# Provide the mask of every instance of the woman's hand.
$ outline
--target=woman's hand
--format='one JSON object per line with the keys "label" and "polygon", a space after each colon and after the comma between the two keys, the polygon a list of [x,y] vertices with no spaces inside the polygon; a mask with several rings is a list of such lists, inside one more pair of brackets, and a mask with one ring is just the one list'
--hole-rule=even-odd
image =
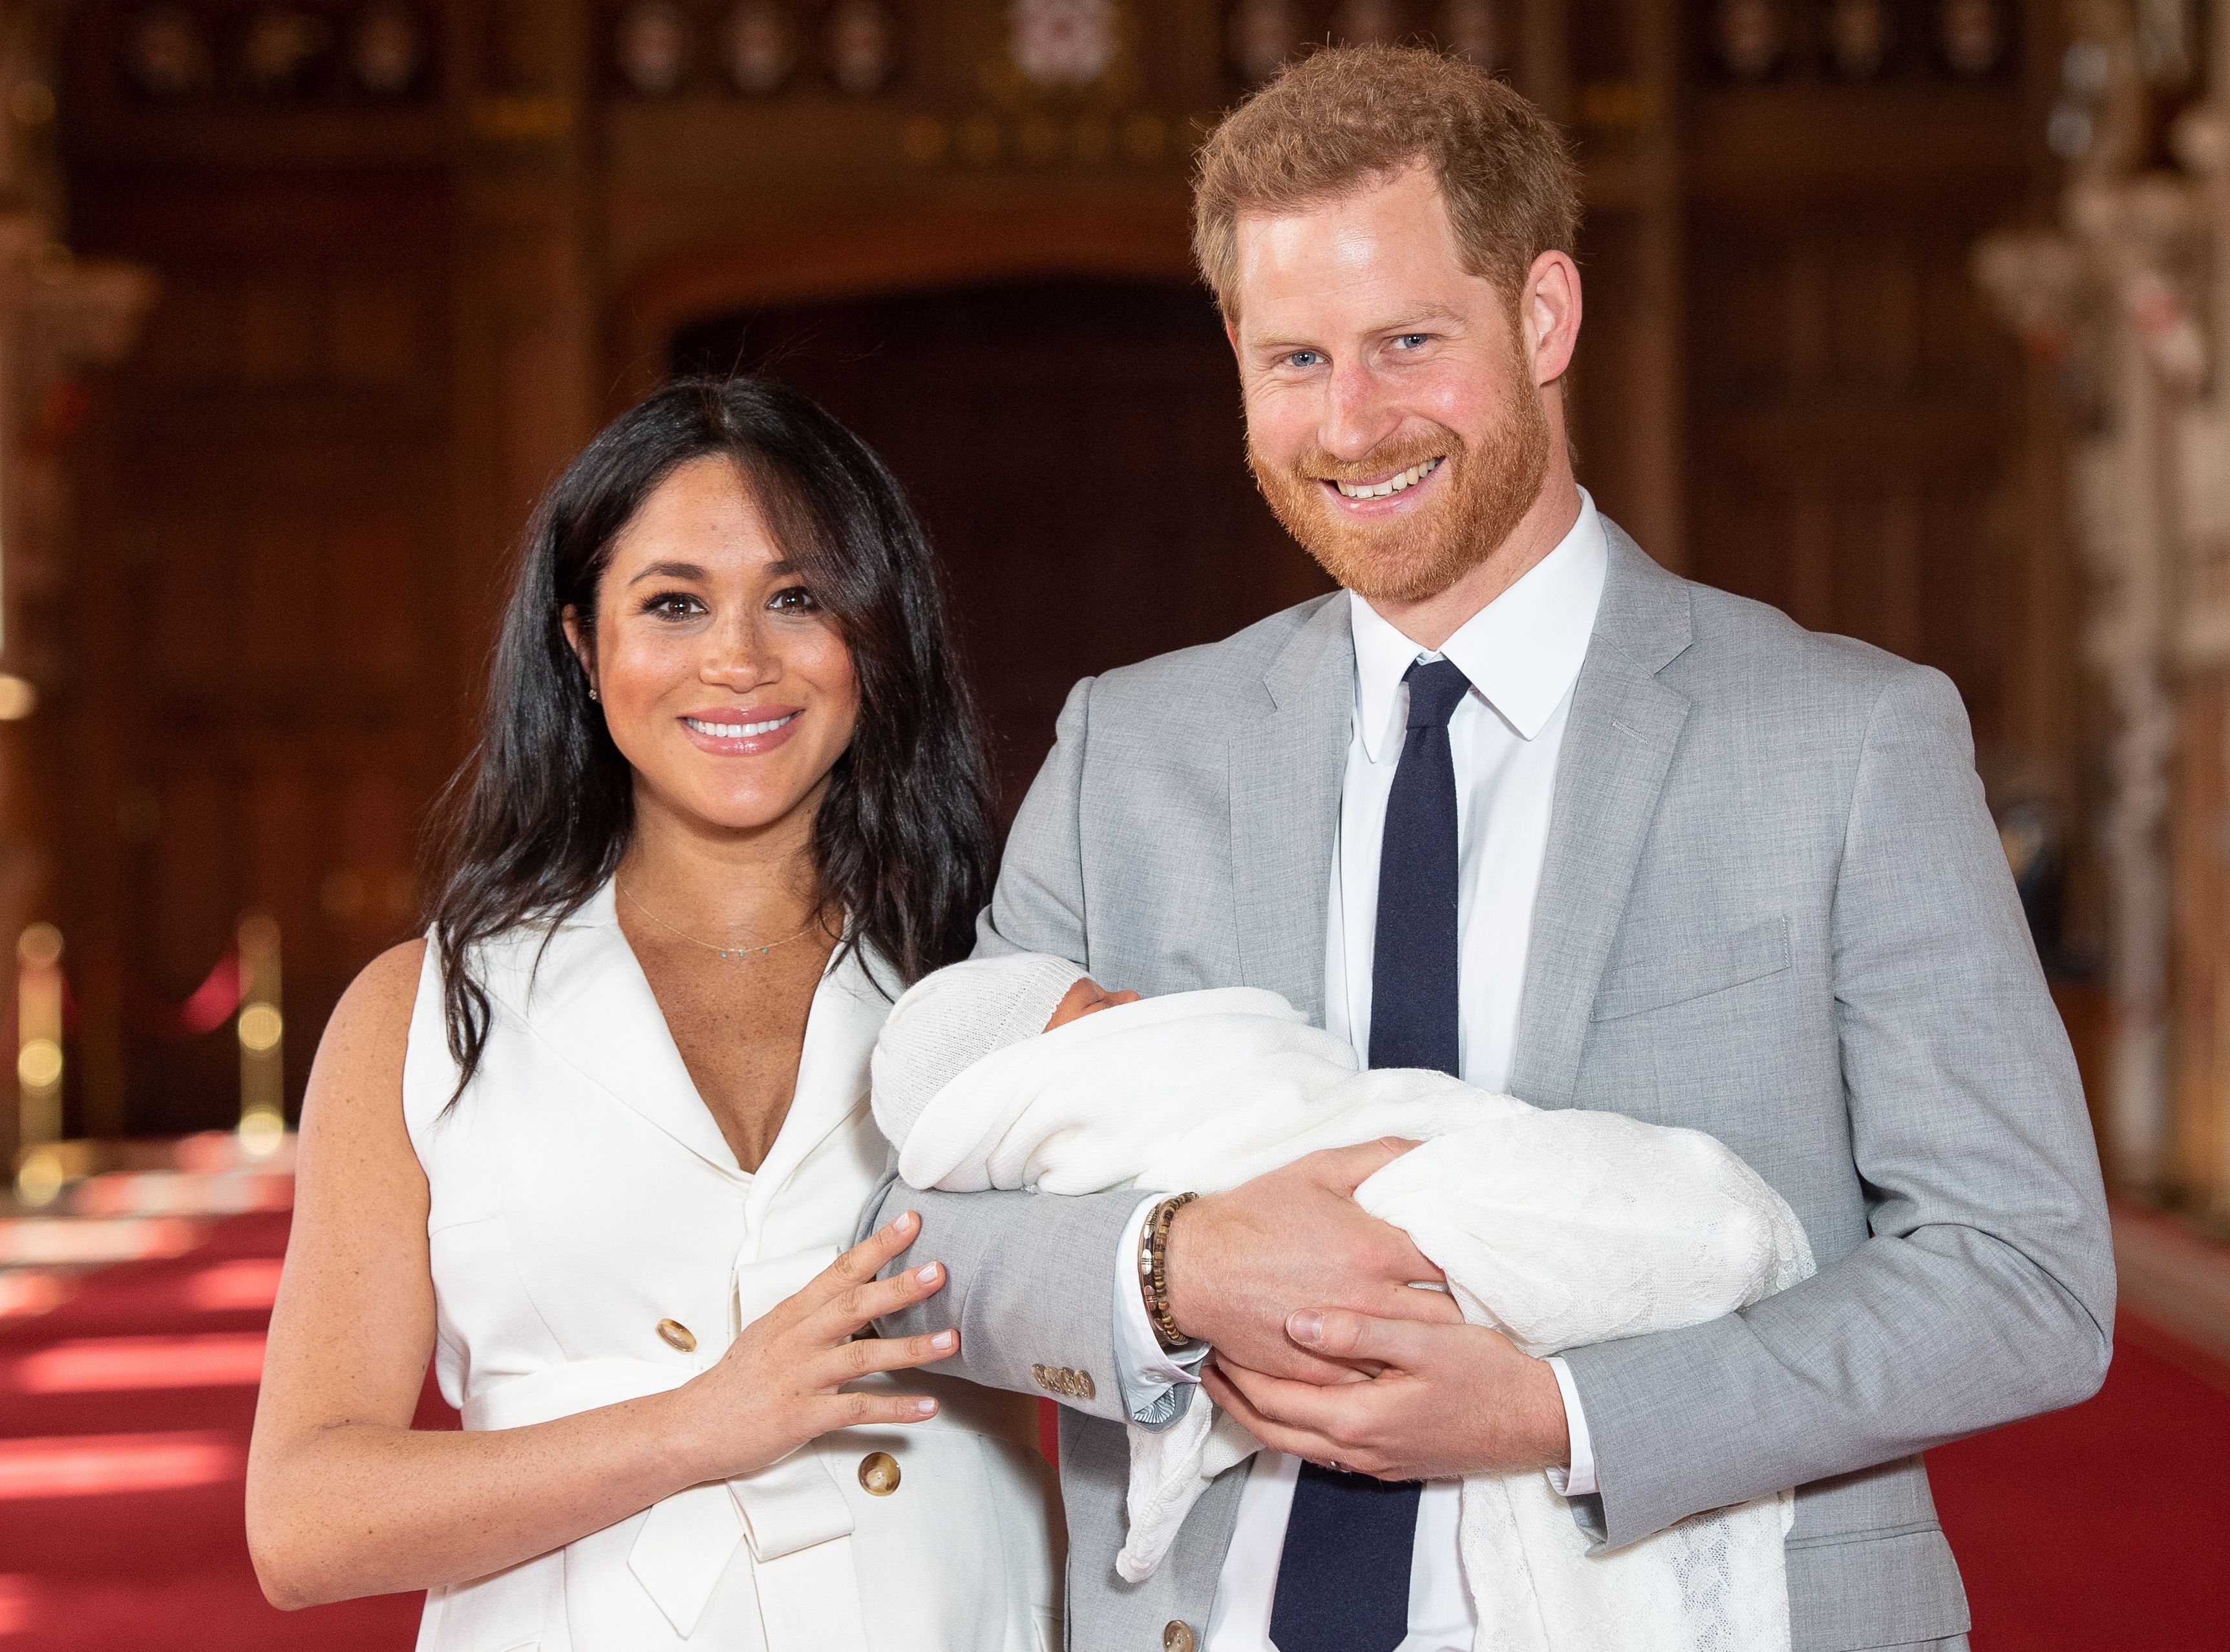
{"label": "woman's hand", "polygon": [[899,1339],[851,1339],[873,1320],[934,1294],[945,1282],[942,1266],[933,1262],[888,1280],[877,1280],[878,1272],[912,1242],[919,1217],[908,1210],[845,1254],[806,1286],[745,1327],[717,1365],[680,1391],[695,1419],[687,1467],[692,1482],[727,1478],[760,1469],[825,1432],[845,1427],[912,1423],[936,1414],[937,1401],[925,1397],[837,1391],[869,1373],[918,1367],[949,1358],[958,1351],[956,1330]]}

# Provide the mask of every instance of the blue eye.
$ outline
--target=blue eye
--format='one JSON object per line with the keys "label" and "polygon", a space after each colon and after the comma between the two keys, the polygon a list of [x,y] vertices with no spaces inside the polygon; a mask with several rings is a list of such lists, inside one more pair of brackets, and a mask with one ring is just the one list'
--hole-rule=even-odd
{"label": "blue eye", "polygon": [[1305,368],[1319,364],[1323,360],[1322,353],[1309,350],[1292,352],[1286,359],[1288,364],[1293,366]]}
{"label": "blue eye", "polygon": [[1396,341],[1399,345],[1405,349],[1421,348],[1430,339],[1431,335],[1421,332],[1415,332],[1401,335]]}

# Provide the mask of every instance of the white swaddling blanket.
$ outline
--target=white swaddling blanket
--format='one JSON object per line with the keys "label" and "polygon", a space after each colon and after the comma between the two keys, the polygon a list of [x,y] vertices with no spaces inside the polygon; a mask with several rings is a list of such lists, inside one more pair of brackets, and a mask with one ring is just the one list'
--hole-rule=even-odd
{"label": "white swaddling blanket", "polygon": [[[963,1071],[910,1118],[887,1116],[880,1048],[875,1110],[910,1186],[960,1191],[1022,1188],[1071,1195],[1125,1188],[1217,1191],[1314,1151],[1399,1135],[1424,1141],[1359,1186],[1357,1204],[1399,1228],[1443,1271],[1468,1321],[1498,1329],[1529,1355],[1705,1322],[1785,1287],[1814,1271],[1807,1239],[1786,1202],[1733,1152],[1711,1136],[1596,1112],[1544,1111],[1430,1071],[1357,1072],[1352,1050],[1268,991],[1222,988],[1112,1008],[1000,1049]],[[1622,1550],[1595,1554],[1544,1473],[1466,1478],[1461,1495],[1460,1551],[1479,1623],[1476,1648],[1505,1652],[1782,1652],[1790,1643],[1783,1539],[1794,1508],[1789,1494],[1698,1515]],[[1164,1431],[1130,1427],[1129,1531],[1117,1570],[1132,1582],[1152,1574],[1207,1484],[1260,1447],[1202,1395]]]}

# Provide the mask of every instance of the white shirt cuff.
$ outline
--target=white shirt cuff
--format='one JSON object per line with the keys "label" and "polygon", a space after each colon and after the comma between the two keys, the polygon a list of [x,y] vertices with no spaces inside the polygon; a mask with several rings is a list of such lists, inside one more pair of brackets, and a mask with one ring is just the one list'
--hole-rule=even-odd
{"label": "white shirt cuff", "polygon": [[1173,1352],[1164,1348],[1149,1318],[1140,1286],[1138,1258],[1145,1222],[1168,1195],[1158,1191],[1144,1198],[1124,1229],[1114,1261],[1113,1347],[1120,1385],[1129,1410],[1135,1419],[1146,1422],[1142,1410],[1163,1422],[1174,1410],[1157,1404],[1174,1387],[1199,1382],[1197,1368],[1208,1351],[1205,1343]]}
{"label": "white shirt cuff", "polygon": [[1566,1416],[1569,1445],[1569,1467],[1561,1469],[1552,1467],[1546,1471],[1552,1487],[1561,1495],[1573,1498],[1595,1494],[1599,1490],[1597,1471],[1585,1417],[1573,1378],[1564,1360],[1553,1355],[1547,1361],[1557,1383]]}

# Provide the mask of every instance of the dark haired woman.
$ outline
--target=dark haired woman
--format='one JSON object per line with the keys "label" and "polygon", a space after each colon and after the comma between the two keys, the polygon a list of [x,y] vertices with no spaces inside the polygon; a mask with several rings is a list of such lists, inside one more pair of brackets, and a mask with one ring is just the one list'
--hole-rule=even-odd
{"label": "dark haired woman", "polygon": [[[282,1606],[428,1587],[421,1652],[648,1652],[654,1648],[1031,1652],[1059,1645],[1053,1513],[1028,1402],[911,1371],[952,1354],[952,1335],[854,1339],[872,1319],[940,1288],[939,1267],[875,1281],[914,1233],[908,1216],[839,1257],[886,1158],[867,1104],[868,1053],[893,991],[964,952],[991,867],[983,758],[922,535],[892,479],[863,445],[809,402],[762,381],[675,384],[609,427],[558,481],[538,515],[500,640],[484,732],[459,799],[430,938],[378,958],[348,991],[324,1036],[304,1109],[295,1224],[271,1334],[248,1486],[249,1544],[267,1596]],[[409,1424],[429,1354],[467,1432],[413,1432]]]}

